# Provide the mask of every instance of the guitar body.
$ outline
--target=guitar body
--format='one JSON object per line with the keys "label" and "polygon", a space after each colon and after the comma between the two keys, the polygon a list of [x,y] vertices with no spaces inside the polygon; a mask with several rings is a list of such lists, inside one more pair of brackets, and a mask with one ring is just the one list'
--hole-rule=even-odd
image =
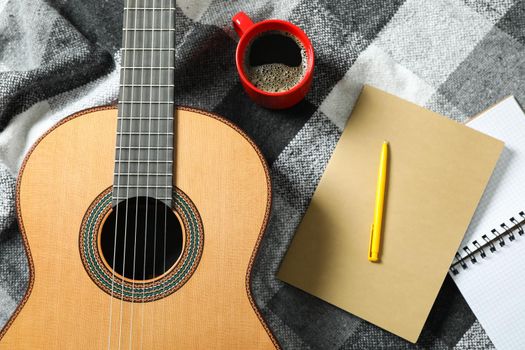
{"label": "guitar body", "polygon": [[[86,226],[88,213],[113,184],[117,110],[113,108],[97,108],[74,115],[55,127],[37,142],[25,160],[19,176],[17,192],[18,217],[30,264],[30,284],[24,300],[0,335],[0,349],[263,349],[279,347],[254,303],[249,285],[252,265],[268,220],[271,200],[271,187],[267,166],[256,146],[234,126],[213,115],[190,109],[177,109],[175,121],[176,138],[175,147],[174,185],[183,192],[192,203],[200,218],[201,240],[200,251],[183,283],[169,293],[139,302],[107,293],[87,270],[88,264],[83,256],[81,236]],[[187,233],[183,246],[190,243]]]}

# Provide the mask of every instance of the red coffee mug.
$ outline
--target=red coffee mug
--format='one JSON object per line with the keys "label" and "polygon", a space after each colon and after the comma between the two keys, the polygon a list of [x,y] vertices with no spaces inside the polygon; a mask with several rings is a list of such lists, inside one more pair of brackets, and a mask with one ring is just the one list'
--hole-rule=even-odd
{"label": "red coffee mug", "polygon": [[[239,12],[232,18],[233,26],[240,39],[236,51],[236,64],[241,82],[245,90],[252,100],[265,107],[273,109],[281,109],[288,108],[296,104],[302,100],[310,89],[313,77],[314,59],[314,52],[313,47],[309,39],[303,31],[295,25],[286,21],[274,19],[266,20],[255,23],[243,12]],[[281,92],[270,92],[264,91],[254,86],[247,77],[244,67],[244,63],[247,46],[249,45],[253,38],[267,31],[279,31],[288,32],[299,40],[306,50],[307,66],[305,75],[300,82],[288,90]]]}

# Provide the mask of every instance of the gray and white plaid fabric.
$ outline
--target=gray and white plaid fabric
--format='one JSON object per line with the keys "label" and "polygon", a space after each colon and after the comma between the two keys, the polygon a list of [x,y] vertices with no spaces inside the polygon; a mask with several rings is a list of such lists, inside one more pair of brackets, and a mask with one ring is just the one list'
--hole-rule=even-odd
{"label": "gray and white plaid fabric", "polygon": [[[250,135],[261,148],[271,167],[275,195],[272,216],[256,265],[252,286],[257,302],[281,344],[287,349],[492,349],[492,344],[450,278],[446,279],[418,342],[414,345],[277,280],[275,273],[316,186],[363,84],[371,84],[461,122],[511,94],[525,104],[525,1],[504,0],[362,1],[306,0],[233,2],[225,0],[179,0],[177,4],[176,103],[214,111],[235,122]],[[92,106],[114,103],[117,97],[123,1],[85,0],[1,0],[0,5],[0,325],[7,320],[24,294],[28,277],[27,262],[15,218],[14,201],[15,177],[24,154],[35,140],[57,121],[76,111]],[[316,69],[312,90],[302,103],[288,111],[270,111],[254,105],[244,93],[237,77],[234,62],[236,37],[230,26],[230,18],[242,9],[256,21],[268,18],[287,18],[302,27],[310,37],[316,50]]]}

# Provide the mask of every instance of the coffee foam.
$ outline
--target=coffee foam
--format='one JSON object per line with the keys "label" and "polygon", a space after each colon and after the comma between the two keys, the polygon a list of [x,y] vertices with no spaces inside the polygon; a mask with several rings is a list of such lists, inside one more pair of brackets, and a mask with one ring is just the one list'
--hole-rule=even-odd
{"label": "coffee foam", "polygon": [[[307,68],[307,58],[306,51],[303,45],[296,37],[289,33],[284,31],[272,31],[261,34],[261,36],[271,34],[278,34],[287,36],[293,39],[300,49],[301,59],[301,65],[293,67],[280,63],[272,63],[255,66],[250,66],[245,59],[244,68],[250,82],[256,87],[264,91],[271,92],[282,92],[290,90],[302,80],[306,74]],[[250,49],[251,45],[259,36],[258,35],[248,46],[248,50]],[[249,57],[249,53],[245,57]]]}

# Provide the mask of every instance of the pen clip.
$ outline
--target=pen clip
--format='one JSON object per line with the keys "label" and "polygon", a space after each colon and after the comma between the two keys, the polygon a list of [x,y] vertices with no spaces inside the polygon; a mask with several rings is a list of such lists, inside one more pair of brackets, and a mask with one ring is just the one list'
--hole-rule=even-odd
{"label": "pen clip", "polygon": [[372,246],[373,238],[374,228],[374,224],[371,225],[370,236],[369,247],[368,254],[368,258],[369,260],[372,259]]}

